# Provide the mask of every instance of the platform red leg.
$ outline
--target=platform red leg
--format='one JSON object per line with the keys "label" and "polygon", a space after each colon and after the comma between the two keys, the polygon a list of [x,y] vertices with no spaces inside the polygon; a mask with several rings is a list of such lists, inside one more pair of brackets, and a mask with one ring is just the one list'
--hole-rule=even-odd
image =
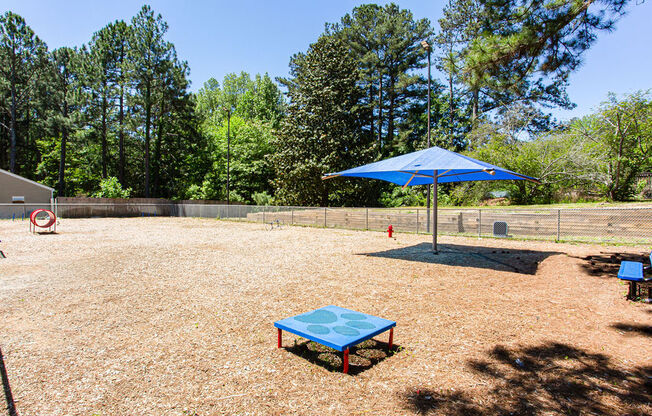
{"label": "platform red leg", "polygon": [[345,351],[344,349],[343,360],[343,373],[347,374],[348,373],[349,361],[349,349],[348,347]]}
{"label": "platform red leg", "polygon": [[282,330],[279,328],[277,328],[278,332],[278,348],[281,348],[282,346]]}
{"label": "platform red leg", "polygon": [[393,346],[393,328],[390,329],[389,338],[389,349],[391,350]]}

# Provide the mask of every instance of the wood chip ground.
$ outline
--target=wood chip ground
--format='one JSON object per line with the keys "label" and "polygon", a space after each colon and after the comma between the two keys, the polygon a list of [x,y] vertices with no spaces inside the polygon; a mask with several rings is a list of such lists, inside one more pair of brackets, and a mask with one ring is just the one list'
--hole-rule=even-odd
{"label": "wood chip ground", "polygon": [[[0,221],[0,249],[8,256],[0,261],[0,342],[5,414],[11,401],[19,415],[246,415],[549,414],[652,415],[652,305],[625,300],[627,287],[615,277],[620,259],[645,259],[651,247],[613,247],[597,245],[570,245],[527,241],[442,237],[440,255],[430,253],[429,236],[397,233],[392,240],[385,233],[291,227],[266,232],[264,225],[203,219],[149,218],[61,220],[57,234],[29,234],[27,222]],[[341,355],[285,333],[283,349],[277,349],[273,321],[332,304],[397,321],[394,350],[387,350],[387,333],[358,347],[351,356],[351,375],[341,374]]]}

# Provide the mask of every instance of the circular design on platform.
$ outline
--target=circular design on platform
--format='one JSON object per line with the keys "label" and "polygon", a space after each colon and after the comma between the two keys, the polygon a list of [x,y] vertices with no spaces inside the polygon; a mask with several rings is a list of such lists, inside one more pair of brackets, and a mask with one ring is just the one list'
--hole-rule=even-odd
{"label": "circular design on platform", "polygon": [[341,317],[348,320],[355,320],[357,321],[362,320],[366,320],[367,318],[365,315],[357,313],[344,313],[340,315],[342,316]]}
{"label": "circular design on platform", "polygon": [[335,326],[332,330],[341,335],[350,336],[355,336],[360,335],[360,332],[350,327],[344,326]]}
{"label": "circular design on platform", "polygon": [[313,333],[322,335],[324,334],[328,334],[330,331],[326,326],[320,325],[307,325],[307,330]]}
{"label": "circular design on platform", "polygon": [[333,323],[337,321],[337,316],[332,312],[324,310],[317,310],[307,314],[300,315],[294,318],[295,320],[306,323],[320,324],[324,324]]}
{"label": "circular design on platform", "polygon": [[376,326],[368,322],[360,321],[349,321],[345,323],[347,326],[360,329],[374,329],[375,327]]}

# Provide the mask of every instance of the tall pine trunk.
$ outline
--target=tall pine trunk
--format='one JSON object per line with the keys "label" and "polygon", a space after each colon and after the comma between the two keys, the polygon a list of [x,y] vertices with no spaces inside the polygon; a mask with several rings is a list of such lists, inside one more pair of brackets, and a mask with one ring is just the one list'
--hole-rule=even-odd
{"label": "tall pine trunk", "polygon": [[390,76],[390,82],[389,87],[387,92],[389,97],[388,117],[388,121],[387,142],[391,148],[392,144],[393,146],[394,137],[395,99],[395,78]]}
{"label": "tall pine trunk", "polygon": [[150,197],[150,132],[151,110],[151,100],[150,81],[147,81],[146,90],[145,106],[146,108],[145,131],[145,197],[148,198]]}
{"label": "tall pine trunk", "polygon": [[379,151],[382,150],[382,135],[383,113],[383,96],[382,73],[379,73],[379,81],[378,104],[378,139]]}
{"label": "tall pine trunk", "polygon": [[61,131],[62,135],[60,153],[59,177],[58,190],[58,196],[65,196],[65,170],[66,152],[66,148],[68,137],[68,130],[66,124],[68,116],[68,103],[64,99],[63,108],[63,113],[64,123],[63,127]]}
{"label": "tall pine trunk", "polygon": [[119,126],[119,182],[125,187],[125,163],[124,140],[124,72],[125,70],[123,66],[125,54],[124,41],[120,45],[120,56],[119,60],[120,76],[120,86],[119,109],[119,118],[118,122]]}
{"label": "tall pine trunk", "polygon": [[15,77],[14,70],[12,67],[11,86],[11,94],[10,129],[10,164],[9,168],[10,172],[15,173],[16,157],[16,96]]}
{"label": "tall pine trunk", "polygon": [[153,163],[153,191],[155,195],[160,196],[161,194],[160,189],[159,189],[161,181],[160,182],[161,149],[163,137],[163,125],[164,105],[163,100],[161,100],[159,116],[158,121],[158,125],[157,138],[155,143]]}
{"label": "tall pine trunk", "polygon": [[125,186],[125,163],[124,140],[124,85],[121,85],[121,88],[119,100],[119,180],[121,185]]}
{"label": "tall pine trunk", "polygon": [[373,82],[372,80],[369,84],[369,97],[370,119],[370,136],[374,138],[375,132],[375,123],[373,115],[374,111],[374,93]]}
{"label": "tall pine trunk", "polygon": [[449,71],[449,80],[448,78],[449,84],[449,136],[450,144],[453,145],[454,122],[454,115],[453,84],[452,72]]}
{"label": "tall pine trunk", "polygon": [[101,154],[102,162],[102,177],[103,179],[107,178],[107,113],[107,102],[106,91],[107,87],[106,85],[106,81],[103,81],[102,113],[102,131],[101,146],[102,156]]}
{"label": "tall pine trunk", "polygon": [[478,116],[478,110],[479,92],[477,88],[474,88],[472,91],[472,124],[474,127]]}

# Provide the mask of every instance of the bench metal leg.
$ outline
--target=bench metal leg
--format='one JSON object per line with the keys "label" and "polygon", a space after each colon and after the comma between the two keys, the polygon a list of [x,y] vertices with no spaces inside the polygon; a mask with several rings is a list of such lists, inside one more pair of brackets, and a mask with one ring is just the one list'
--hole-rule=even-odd
{"label": "bench metal leg", "polygon": [[349,365],[349,349],[348,347],[345,351],[344,349],[343,358],[343,373],[347,374],[348,373]]}
{"label": "bench metal leg", "polygon": [[393,346],[393,328],[390,329],[389,338],[389,349],[391,350]]}
{"label": "bench metal leg", "polygon": [[628,299],[633,300],[635,300],[637,296],[636,282],[634,281],[630,281]]}
{"label": "bench metal leg", "polygon": [[278,339],[277,348],[281,348],[282,346],[282,330],[279,328],[277,328],[278,332]]}

